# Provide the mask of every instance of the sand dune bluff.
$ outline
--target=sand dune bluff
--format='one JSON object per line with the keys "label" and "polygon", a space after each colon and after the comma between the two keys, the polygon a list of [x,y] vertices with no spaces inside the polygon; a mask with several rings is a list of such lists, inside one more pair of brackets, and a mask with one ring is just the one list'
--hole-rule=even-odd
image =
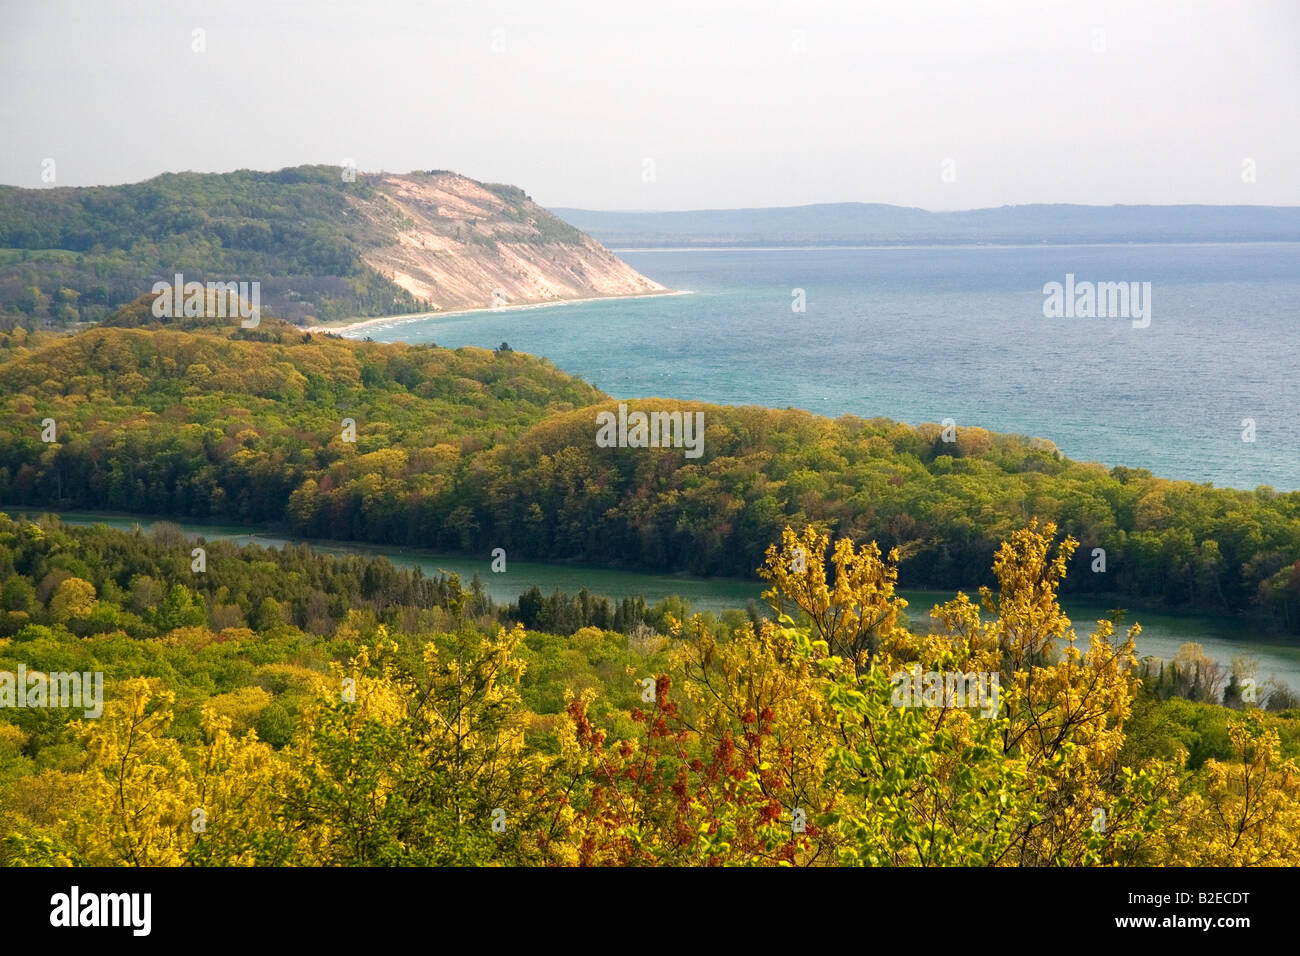
{"label": "sand dune bluff", "polygon": [[376,196],[368,200],[353,200],[358,211],[392,241],[367,249],[362,258],[371,267],[436,310],[464,309],[505,304],[537,303],[606,296],[642,295],[671,291],[636,271],[597,242],[534,203],[518,187],[483,184],[449,171],[383,176]]}

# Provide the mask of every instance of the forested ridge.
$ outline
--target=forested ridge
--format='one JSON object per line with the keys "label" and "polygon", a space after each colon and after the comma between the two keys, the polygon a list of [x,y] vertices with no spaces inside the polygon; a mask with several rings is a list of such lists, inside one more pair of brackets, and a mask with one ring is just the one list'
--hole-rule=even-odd
{"label": "forested ridge", "polygon": [[376,187],[365,175],[344,184],[337,167],[301,167],[266,173],[245,170],[227,174],[168,173],[142,183],[117,186],[31,190],[0,186],[0,325],[97,321],[149,289],[156,278],[168,281],[178,272],[195,281],[237,278],[266,282],[268,298],[283,300],[296,296],[311,305],[311,313],[324,319],[415,310],[415,299],[361,261],[362,248],[377,238],[372,227],[349,209],[348,192],[372,197]]}
{"label": "forested ridge", "polygon": [[[0,502],[33,507],[106,509],[200,519],[280,524],[300,535],[482,553],[501,546],[513,557],[678,570],[708,575],[750,575],[785,526],[812,524],[834,534],[900,548],[905,586],[950,588],[991,582],[989,564],[999,542],[1032,518],[1053,521],[1079,541],[1066,591],[1255,614],[1281,627],[1300,629],[1300,492],[1222,489],[1161,479],[1141,470],[1069,461],[1045,441],[963,427],[946,443],[938,425],[910,426],[883,419],[824,418],[805,412],[642,398],[632,408],[703,411],[706,429],[702,458],[686,459],[680,449],[599,448],[594,441],[596,411],[614,408],[614,400],[545,362],[516,352],[359,342],[305,333],[269,318],[250,331],[229,322],[162,327],[141,299],[104,326],[69,336],[17,331],[0,337]],[[46,419],[57,423],[56,442],[41,440]],[[1105,571],[1095,570],[1097,548],[1105,550]],[[355,442],[346,441],[345,419],[355,423]]]}
{"label": "forested ridge", "polygon": [[[305,323],[492,303],[494,287],[520,272],[520,259],[512,254],[513,272],[484,269],[499,243],[545,251],[533,264],[545,278],[576,282],[612,264],[637,275],[576,229],[538,206],[518,187],[474,181],[443,170],[418,171],[398,177],[314,164],[267,172],[243,170],[227,173],[167,173],[144,182],[117,186],[29,189],[0,185],[0,329],[54,327],[99,320],[179,272],[186,281],[257,281],[262,302],[280,316]],[[398,281],[398,271],[417,269],[396,251],[427,246],[428,255],[443,264],[432,285]],[[473,301],[466,301],[466,284],[477,283]]]}

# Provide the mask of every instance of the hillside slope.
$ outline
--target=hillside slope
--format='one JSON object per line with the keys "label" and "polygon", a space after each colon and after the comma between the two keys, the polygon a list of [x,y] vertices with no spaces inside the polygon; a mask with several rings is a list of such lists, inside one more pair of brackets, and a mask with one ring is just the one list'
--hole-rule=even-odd
{"label": "hillside slope", "polygon": [[0,188],[0,328],[95,321],[180,272],[187,281],[259,281],[262,308],[299,323],[434,310],[488,307],[500,301],[519,303],[660,292],[665,288],[636,272],[593,240],[540,207],[517,187],[481,183],[448,171],[347,175],[340,167],[304,166],[272,172],[240,171],[222,174],[168,173],[142,183],[109,187],[38,189]]}
{"label": "hillside slope", "polygon": [[[1279,625],[1300,629],[1300,492],[1242,491],[1162,480],[1144,471],[1069,461],[1048,442],[963,427],[947,442],[940,427],[845,416],[834,421],[804,411],[722,406],[649,398],[629,403],[639,411],[698,413],[704,441],[696,458],[684,448],[604,447],[598,439],[597,412],[615,412],[616,401],[539,359],[512,352],[359,342],[305,332],[268,318],[252,331],[222,321],[208,329],[150,324],[147,304],[137,304],[134,315],[72,336],[0,334],[0,505],[97,509],[285,525],[303,537],[367,541],[487,554],[499,546],[519,559],[568,560],[709,574],[750,575],[786,525],[816,524],[842,535],[904,549],[907,586],[964,587],[985,581],[997,544],[1033,517],[1054,521],[1080,541],[1069,589],[1268,615]],[[1094,573],[1094,548],[1106,550],[1106,572]]]}
{"label": "hillside slope", "polygon": [[375,200],[350,200],[387,240],[364,251],[362,260],[417,299],[440,309],[491,306],[496,301],[520,303],[602,296],[633,295],[667,291],[665,287],[639,274],[594,240],[553,216],[514,187],[482,184],[453,173],[439,172],[433,174],[383,177]]}

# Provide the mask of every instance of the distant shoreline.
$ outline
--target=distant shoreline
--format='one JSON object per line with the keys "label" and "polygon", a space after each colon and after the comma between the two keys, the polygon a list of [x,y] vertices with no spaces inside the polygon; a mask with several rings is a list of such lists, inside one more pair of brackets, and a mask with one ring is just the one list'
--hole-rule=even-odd
{"label": "distant shoreline", "polygon": [[542,302],[519,303],[501,306],[486,306],[405,314],[370,318],[359,320],[341,320],[337,322],[298,327],[303,331],[311,333],[328,333],[341,334],[384,323],[405,323],[425,319],[486,312],[492,313],[613,300],[685,295],[693,294],[688,290],[665,290],[658,292],[588,297],[584,298],[550,300]]}
{"label": "distant shoreline", "polygon": [[1141,246],[1188,246],[1300,244],[1300,238],[1293,239],[1127,240],[1101,241],[1000,241],[978,242],[971,241],[933,242],[811,242],[781,245],[758,242],[751,244],[711,244],[703,243],[680,245],[608,245],[616,239],[599,240],[613,253],[696,252],[738,252],[830,250],[841,251],[870,250],[946,249],[951,248],[974,249],[1042,248]]}

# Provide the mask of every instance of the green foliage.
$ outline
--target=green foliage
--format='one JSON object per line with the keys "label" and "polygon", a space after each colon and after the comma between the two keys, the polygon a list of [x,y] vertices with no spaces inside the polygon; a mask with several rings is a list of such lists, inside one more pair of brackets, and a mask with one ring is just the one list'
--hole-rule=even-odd
{"label": "green foliage", "polygon": [[[0,638],[0,669],[103,671],[106,693],[103,717],[86,721],[62,708],[0,709],[0,865],[834,865],[1022,865],[1295,863],[1300,718],[1141,695],[1132,645],[1100,632],[1081,653],[1054,596],[1074,542],[1050,551],[1053,529],[1018,531],[997,553],[998,596],[983,595],[988,620],[963,595],[933,611],[939,631],[912,635],[894,617],[893,568],[877,548],[838,541],[833,581],[810,564],[798,577],[768,575],[807,622],[681,620],[685,604],[668,601],[645,615],[668,625],[650,641],[640,617],[627,635],[588,625],[566,636],[499,625],[490,601],[449,577],[431,579],[378,558],[332,557],[307,550],[209,542],[207,572],[190,570],[190,543],[171,526],[145,534],[0,517],[0,572],[32,588],[0,587],[34,616],[13,638]],[[892,673],[910,665],[1002,672],[1002,707],[990,718],[969,705],[899,706],[891,697]],[[885,620],[864,669],[831,652],[864,622]],[[767,570],[784,566],[794,544],[827,550],[829,538],[787,531]],[[214,618],[233,606],[251,626],[215,627]],[[591,597],[558,595],[553,608],[575,614]]]}
{"label": "green foliage", "polygon": [[[594,388],[520,352],[389,345],[313,337],[268,320],[266,329],[95,329],[69,337],[13,337],[0,343],[0,502],[287,524],[300,535],[485,553],[502,546],[514,557],[747,577],[786,524],[810,525],[900,551],[911,587],[963,587],[989,583],[993,550],[1029,515],[1054,522],[1080,542],[1064,592],[1258,614],[1282,628],[1300,630],[1300,492],[1248,491],[1162,480],[1145,472],[1069,461],[1040,441],[961,428],[954,443],[939,442],[938,427],[845,417],[833,421],[804,412],[655,400],[641,408],[704,413],[706,432],[702,457],[687,459],[680,449],[600,448],[594,443],[595,415],[613,404]],[[40,422],[49,416],[58,422],[58,443],[40,441]],[[339,426],[345,416],[357,422],[357,442],[343,442]],[[1091,572],[1093,548],[1107,551],[1107,572]],[[602,622],[582,616],[557,628]]]}
{"label": "green foliage", "polygon": [[[361,252],[379,236],[353,213],[350,198],[373,196],[376,186],[364,176],[345,183],[337,167],[306,166],[269,173],[244,170],[225,174],[169,173],[139,184],[81,189],[28,190],[0,186],[0,248],[9,247],[0,259],[0,316],[9,309],[54,321],[91,321],[103,318],[113,307],[136,298],[156,280],[170,281],[176,272],[200,281],[233,279],[258,280],[269,286],[264,293],[279,301],[292,286],[309,312],[323,319],[390,312],[414,307],[416,300],[363,263]],[[51,294],[51,302],[36,301],[44,290]]]}
{"label": "green foliage", "polygon": [[[263,305],[292,320],[327,320],[417,311],[429,305],[366,263],[365,254],[396,242],[384,196],[393,194],[381,176],[358,174],[346,181],[339,167],[316,165],[265,172],[242,170],[225,174],[169,173],[141,183],[112,187],[32,189],[0,186],[0,329],[99,321],[161,280],[169,283],[177,272],[194,281],[260,281]],[[465,239],[494,249],[499,238],[517,242],[582,244],[584,235],[535,204],[518,187],[483,184],[504,205]],[[499,236],[491,230],[494,219],[507,230]]]}

